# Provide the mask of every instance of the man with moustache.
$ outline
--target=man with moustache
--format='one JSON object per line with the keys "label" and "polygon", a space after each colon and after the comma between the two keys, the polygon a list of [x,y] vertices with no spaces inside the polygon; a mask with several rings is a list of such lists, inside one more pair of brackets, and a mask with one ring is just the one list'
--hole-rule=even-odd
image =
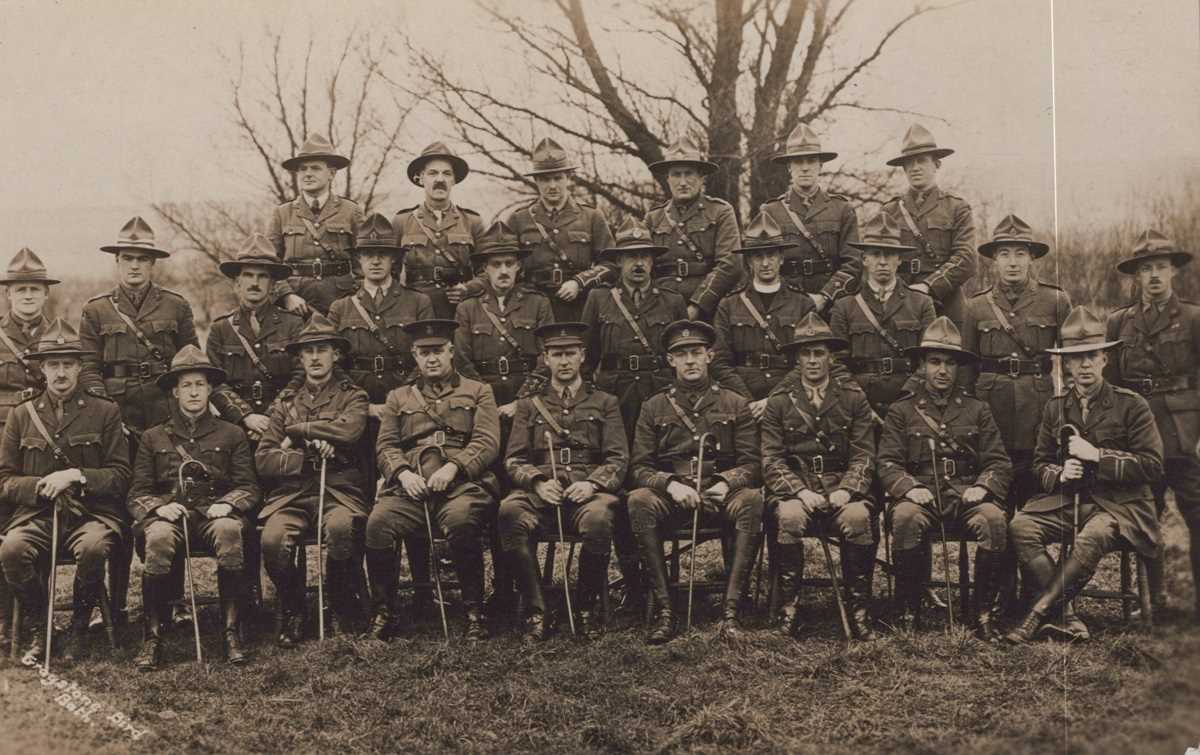
{"label": "man with moustache", "polygon": [[134,663],[140,672],[157,669],[162,659],[161,626],[169,617],[167,603],[171,596],[169,572],[185,546],[185,525],[189,542],[206,545],[215,556],[226,660],[233,665],[249,660],[241,646],[240,625],[244,569],[243,538],[260,496],[253,461],[253,454],[245,433],[239,427],[213,416],[208,408],[213,386],[224,380],[224,371],[213,365],[199,348],[186,345],[172,360],[171,370],[159,378],[159,385],[173,396],[171,420],[147,430],[137,453],[127,504],[137,530],[146,538],[142,583],[144,624],[142,649]]}
{"label": "man with moustache", "polygon": [[335,300],[353,291],[356,287],[350,254],[358,228],[362,220],[362,210],[354,201],[334,194],[333,183],[337,171],[349,165],[351,161],[339,153],[325,136],[310,134],[296,155],[283,161],[282,166],[293,174],[293,180],[298,190],[296,198],[275,207],[269,222],[268,237],[276,249],[277,257],[290,267],[292,274],[287,280],[276,283],[271,299],[288,311],[306,318],[313,311],[325,314]]}
{"label": "man with moustache", "polygon": [[[0,284],[4,287],[10,310],[0,316],[0,431],[14,407],[45,389],[44,374],[26,357],[34,348],[45,326],[44,308],[49,295],[50,286],[60,282],[49,277],[45,266],[37,255],[28,248],[22,248],[12,259]],[[0,654],[9,643],[12,600],[7,584],[0,569]],[[0,507],[0,534],[6,528],[11,512],[8,507]]]}
{"label": "man with moustache", "polygon": [[361,569],[363,530],[367,515],[367,484],[356,456],[361,452],[360,440],[367,424],[369,401],[366,393],[335,367],[349,350],[349,344],[323,315],[316,313],[288,345],[289,352],[296,354],[305,373],[304,383],[293,394],[285,393],[270,408],[270,423],[254,455],[260,478],[272,487],[258,519],[263,522],[262,543],[265,566],[278,594],[280,629],[277,644],[291,648],[301,642],[306,579],[296,562],[304,537],[316,527],[321,465],[326,465],[322,538],[327,547],[326,574],[330,603],[340,632],[353,632],[366,594]]}
{"label": "man with moustache", "polygon": [[[1047,351],[1060,355],[1073,385],[1047,402],[1039,430],[1034,466],[1046,495],[1030,500],[1011,522],[1010,530],[1025,579],[1038,590],[1038,597],[1024,620],[1004,637],[1011,643],[1028,643],[1044,632],[1070,640],[1087,640],[1087,626],[1066,608],[1091,579],[1102,557],[1125,543],[1135,548],[1141,558],[1154,558],[1161,538],[1151,487],[1159,483],[1163,474],[1163,443],[1152,408],[1143,397],[1104,379],[1110,350],[1122,344],[1105,336],[1105,323],[1084,307],[1074,308],[1061,328],[1062,347]],[[1066,541],[1072,539],[1071,551],[1055,564],[1045,546]]]}
{"label": "man with moustache", "polygon": [[[1120,272],[1134,277],[1141,296],[1132,304],[1109,315],[1106,337],[1122,342],[1107,366],[1106,379],[1145,396],[1153,414],[1163,442],[1163,478],[1153,486],[1158,514],[1164,511],[1166,490],[1173,490],[1177,508],[1188,527],[1193,581],[1196,594],[1194,619],[1200,623],[1200,461],[1193,451],[1200,439],[1200,306],[1181,300],[1174,290],[1174,279],[1181,268],[1191,262],[1192,254],[1178,249],[1173,240],[1157,230],[1148,229],[1137,238],[1132,255],[1117,265]],[[1157,611],[1167,607],[1163,583],[1162,547],[1155,558],[1147,560],[1152,606]]]}
{"label": "man with moustache", "polygon": [[768,394],[791,370],[791,358],[785,349],[794,329],[815,307],[811,298],[798,284],[783,279],[780,273],[784,255],[793,245],[784,239],[780,228],[768,214],[762,213],[748,224],[743,245],[733,251],[742,258],[750,273],[750,281],[724,298],[718,306],[714,323],[716,334],[715,355],[711,371],[722,385],[746,397],[756,420],[762,419]]}
{"label": "man with moustache", "polygon": [[544,138],[534,147],[531,158],[532,170],[525,175],[534,178],[539,198],[526,207],[516,209],[505,222],[518,236],[521,247],[529,250],[530,254],[524,265],[524,280],[550,299],[555,321],[580,321],[588,289],[613,278],[612,270],[598,262],[603,251],[612,245],[612,235],[603,214],[598,210],[575,200],[570,191],[572,175],[577,168],[563,148],[550,138]]}
{"label": "man with moustache", "polygon": [[585,383],[582,378],[587,326],[582,323],[560,323],[540,326],[535,333],[543,344],[543,357],[550,371],[550,380],[539,393],[517,401],[517,410],[505,457],[505,466],[516,489],[502,500],[498,517],[499,534],[506,556],[514,563],[526,609],[525,642],[543,641],[549,631],[534,538],[553,539],[556,533],[556,507],[561,507],[564,530],[582,537],[577,593],[572,607],[578,614],[575,625],[579,635],[592,639],[603,633],[603,616],[596,611],[596,603],[607,586],[608,566],[618,498],[628,466],[628,445],[616,398]]}
{"label": "man with moustache", "polygon": [[902,167],[910,188],[906,193],[887,202],[883,209],[901,229],[901,243],[915,247],[913,253],[906,253],[900,268],[900,276],[910,287],[932,297],[936,302],[939,314],[944,314],[958,325],[962,324],[963,308],[962,287],[976,272],[974,223],[970,206],[961,198],[937,186],[937,175],[943,158],[953,154],[954,150],[938,147],[931,132],[919,124],[913,124],[905,135],[900,155],[887,161],[888,165]]}
{"label": "man with moustache", "polygon": [[[675,636],[677,629],[662,545],[664,535],[692,520],[692,511],[699,508],[701,521],[735,529],[735,538],[722,612],[722,631],[731,636],[738,635],[738,607],[747,585],[761,534],[762,504],[758,431],[744,398],[712,381],[708,371],[716,335],[711,326],[703,322],[683,320],[672,323],[662,333],[662,347],[675,374],[674,384],[645,403],[638,418],[631,458],[631,481],[636,488],[629,494],[627,506],[642,563],[649,575],[657,610],[648,644],[663,644]],[[705,448],[703,469],[697,470],[699,442],[707,436],[712,445]],[[698,491],[695,483],[698,473],[702,481]]]}
{"label": "man with moustache", "polygon": [[434,318],[451,319],[467,291],[473,275],[470,256],[484,230],[483,221],[475,211],[454,204],[451,199],[452,190],[469,175],[469,164],[441,141],[429,145],[409,163],[407,174],[411,182],[423,188],[424,198],[421,204],[400,210],[394,220],[396,243],[404,253],[406,285],[430,297]]}
{"label": "man with moustache", "polygon": [[[920,628],[920,610],[929,573],[925,547],[940,519],[958,524],[980,544],[976,552],[972,624],[979,639],[992,642],[999,638],[991,614],[999,589],[999,565],[1006,547],[1007,521],[999,502],[1004,501],[1013,474],[999,430],[987,404],[966,394],[956,383],[958,372],[964,365],[977,360],[977,355],[962,348],[961,334],[951,320],[940,316],[923,333],[920,345],[906,350],[917,366],[920,384],[891,405],[878,441],[878,473],[882,488],[893,500],[891,512],[894,541],[895,598],[899,608],[898,629],[914,631]],[[934,459],[929,442],[936,443],[937,455]]]}
{"label": "man with moustache", "polygon": [[655,286],[681,294],[688,301],[688,318],[711,320],[719,302],[741,281],[742,269],[733,253],[740,240],[737,221],[733,208],[725,201],[703,193],[705,178],[718,170],[717,164],[709,161],[691,137],[685,136],[667,148],[663,159],[650,165],[649,169],[670,191],[670,199],[653,207],[644,218],[655,243],[668,251],[656,259],[654,268]]}
{"label": "man with moustache", "polygon": [[123,435],[121,413],[116,403],[81,385],[82,360],[87,355],[73,327],[57,319],[38,340],[37,350],[27,355],[44,373],[46,392],[17,406],[9,415],[0,440],[0,497],[12,511],[0,549],[0,565],[24,615],[31,617],[27,663],[41,662],[45,648],[45,619],[49,594],[38,564],[46,562],[51,549],[52,507],[59,509],[59,545],[71,550],[76,563],[73,593],[73,612],[64,655],[68,660],[82,657],[86,647],[88,620],[102,593],[105,566],[113,552],[124,547],[128,524],[124,501],[130,478],[129,449]]}
{"label": "man with moustache", "polygon": [[759,212],[771,216],[792,246],[784,255],[782,275],[808,293],[818,313],[822,313],[838,299],[854,293],[859,286],[861,267],[858,253],[852,244],[858,239],[857,217],[847,198],[827,192],[818,183],[823,164],[837,158],[837,153],[823,151],[819,139],[807,124],[799,124],[788,136],[781,153],[772,158],[773,162],[783,164],[788,170],[789,190],[784,194],[763,204]]}
{"label": "man with moustache", "polygon": [[483,613],[484,568],[481,541],[495,505],[498,486],[491,468],[499,452],[499,418],[491,388],[484,383],[461,376],[453,367],[455,351],[452,341],[457,322],[437,319],[414,322],[407,327],[420,376],[415,383],[393,390],[388,397],[376,451],[384,487],[367,523],[366,544],[373,608],[371,635],[382,640],[394,634],[398,613],[396,603],[397,567],[396,549],[400,542],[425,531],[427,514],[436,527],[446,534],[460,584],[465,613],[465,638],[472,642],[487,639],[488,632]]}

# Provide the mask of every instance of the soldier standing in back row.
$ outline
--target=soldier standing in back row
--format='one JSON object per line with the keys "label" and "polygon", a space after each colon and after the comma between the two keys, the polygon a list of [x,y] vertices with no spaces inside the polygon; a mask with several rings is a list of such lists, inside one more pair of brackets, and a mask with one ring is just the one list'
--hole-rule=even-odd
{"label": "soldier standing in back row", "polygon": [[916,253],[905,256],[900,269],[901,278],[911,287],[931,296],[937,304],[939,314],[944,314],[958,325],[962,324],[963,296],[961,289],[976,272],[974,223],[970,206],[962,198],[938,188],[936,176],[943,158],[952,154],[955,150],[937,147],[932,133],[917,123],[907,131],[900,156],[887,161],[888,165],[902,167],[910,188],[904,195],[893,198],[883,208],[901,229],[901,242],[915,247]]}
{"label": "soldier standing in back row", "polygon": [[665,181],[671,197],[667,202],[656,205],[646,214],[645,221],[655,243],[666,248],[666,252],[654,261],[655,286],[681,294],[688,301],[688,317],[711,321],[718,304],[741,280],[743,271],[733,252],[740,242],[737,220],[732,206],[723,200],[703,194],[705,177],[717,171],[718,165],[705,159],[699,147],[690,138],[686,137],[667,148],[663,159],[650,165],[650,169],[660,181]]}
{"label": "soldier standing in back row", "polygon": [[456,308],[464,296],[473,276],[470,257],[484,230],[483,221],[475,211],[453,204],[450,192],[469,175],[469,165],[443,142],[433,142],[409,163],[407,174],[410,181],[423,189],[424,199],[421,204],[400,210],[394,220],[396,242],[404,253],[406,285],[428,296],[431,301],[434,318],[452,319]]}
{"label": "soldier standing in back row", "polygon": [[857,216],[846,197],[826,192],[818,183],[822,164],[837,158],[837,153],[823,151],[816,135],[807,125],[801,124],[788,136],[782,153],[774,157],[772,161],[786,165],[789,176],[789,192],[763,204],[759,212],[769,215],[782,228],[785,239],[795,246],[785,254],[782,270],[784,278],[799,285],[811,298],[819,314],[825,312],[834,301],[858,290],[861,269],[860,256],[853,244],[858,238]]}
{"label": "soldier standing in back row", "polygon": [[338,170],[349,165],[349,159],[339,154],[327,138],[310,134],[297,155],[282,162],[283,168],[292,172],[299,189],[296,198],[275,207],[270,220],[268,237],[275,246],[278,258],[291,268],[292,276],[276,285],[271,298],[289,312],[307,317],[311,310],[325,314],[336,299],[353,291],[356,285],[350,255],[363,212],[356,203],[333,192],[333,181]]}
{"label": "soldier standing in back row", "polygon": [[538,143],[532,153],[532,171],[526,174],[534,179],[540,196],[534,202],[513,212],[505,222],[518,237],[521,247],[531,251],[524,265],[524,279],[530,286],[543,293],[550,299],[555,321],[580,321],[589,288],[614,278],[613,271],[598,263],[601,252],[612,245],[612,235],[606,220],[599,210],[577,201],[570,192],[571,176],[576,168],[563,148],[551,139],[545,138]]}

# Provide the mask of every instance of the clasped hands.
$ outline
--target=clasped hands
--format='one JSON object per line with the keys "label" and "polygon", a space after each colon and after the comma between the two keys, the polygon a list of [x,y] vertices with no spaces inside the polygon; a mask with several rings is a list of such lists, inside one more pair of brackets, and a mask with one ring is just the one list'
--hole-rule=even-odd
{"label": "clasped hands", "polygon": [[447,461],[426,480],[419,474],[409,469],[402,470],[397,476],[397,480],[407,496],[416,499],[424,499],[433,494],[445,492],[451,485],[458,474],[459,468],[453,461]]}
{"label": "clasped hands", "polygon": [[1070,438],[1067,449],[1069,457],[1065,462],[1059,477],[1060,482],[1070,482],[1083,478],[1085,471],[1084,462],[1098,462],[1100,458],[1100,449],[1078,434]]}
{"label": "clasped hands", "polygon": [[537,482],[534,487],[535,492],[543,501],[559,507],[565,500],[573,503],[582,504],[595,495],[597,488],[595,484],[587,480],[577,481],[563,488],[561,482],[555,479],[548,479]]}
{"label": "clasped hands", "polygon": [[729,484],[722,479],[700,493],[695,488],[678,481],[672,481],[668,484],[667,492],[671,499],[686,509],[705,508],[717,509],[730,492]]}
{"label": "clasped hands", "polygon": [[835,490],[827,496],[810,489],[805,489],[796,496],[808,508],[813,511],[834,510],[840,509],[849,503],[851,499],[851,495],[849,491],[842,489]]}
{"label": "clasped hands", "polygon": [[[917,504],[927,506],[935,502],[935,495],[927,487],[917,487],[910,490],[905,497]],[[976,485],[968,488],[962,493],[962,502],[968,505],[980,504],[988,495],[989,491],[984,487]]]}

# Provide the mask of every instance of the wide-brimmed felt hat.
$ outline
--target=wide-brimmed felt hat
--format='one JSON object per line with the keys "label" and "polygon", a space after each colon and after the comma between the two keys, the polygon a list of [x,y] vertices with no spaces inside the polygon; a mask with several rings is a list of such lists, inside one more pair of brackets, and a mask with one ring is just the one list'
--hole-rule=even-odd
{"label": "wide-brimmed felt hat", "polygon": [[287,351],[295,353],[305,346],[320,343],[330,343],[341,348],[344,355],[349,353],[351,349],[351,342],[339,333],[331,321],[325,316],[317,312],[312,315],[309,321],[286,346]]}
{"label": "wide-brimmed felt hat", "polygon": [[319,134],[309,134],[298,153],[290,158],[283,160],[281,164],[286,170],[293,171],[297,170],[302,162],[312,160],[322,160],[335,170],[343,168],[350,164],[350,159],[338,153],[328,138]]}
{"label": "wide-brimmed felt hat", "polygon": [[663,159],[652,163],[648,167],[652,173],[660,173],[668,170],[673,166],[682,166],[694,168],[703,175],[708,175],[718,170],[719,166],[708,160],[697,142],[689,135],[685,135],[675,142],[668,146],[664,153]]}
{"label": "wide-brimmed felt hat", "polygon": [[684,319],[673,322],[667,325],[659,339],[664,352],[669,353],[679,348],[695,345],[714,346],[716,339],[716,330],[710,325],[702,321]]}
{"label": "wide-brimmed felt hat", "polygon": [[1174,241],[1159,231],[1152,229],[1147,229],[1140,234],[1134,246],[1132,256],[1118,263],[1116,267],[1121,272],[1127,274],[1134,274],[1142,261],[1165,257],[1170,259],[1175,268],[1189,263],[1192,259],[1191,253],[1177,249]]}
{"label": "wide-brimmed felt hat", "polygon": [[902,166],[905,161],[920,155],[928,154],[937,159],[941,159],[954,153],[953,149],[938,146],[932,133],[921,124],[913,124],[908,130],[904,137],[900,155],[888,160],[886,164],[892,166]]}
{"label": "wide-brimmed felt hat", "polygon": [[155,233],[148,223],[139,216],[134,216],[120,229],[116,243],[99,247],[102,252],[116,254],[122,251],[130,251],[146,253],[158,258],[165,258],[170,256],[169,252],[157,247]]}
{"label": "wide-brimmed felt hat", "polygon": [[961,362],[973,362],[978,359],[978,355],[962,347],[962,336],[958,327],[948,318],[943,315],[933,320],[923,333],[919,345],[905,350],[906,354],[914,359],[919,359],[931,352],[951,353]]}
{"label": "wide-brimmed felt hat", "polygon": [[453,341],[455,331],[458,327],[457,321],[453,320],[432,318],[428,319],[415,321],[404,326],[404,330],[410,336],[414,346],[433,346],[445,344]]}
{"label": "wide-brimmed felt hat", "polygon": [[371,213],[361,224],[356,235],[354,253],[390,253],[394,255],[402,255],[405,250],[398,243],[394,226],[386,217],[379,213]]}
{"label": "wide-brimmed felt hat", "polygon": [[435,159],[443,159],[451,164],[456,183],[461,183],[467,176],[469,172],[469,164],[442,141],[435,141],[429,145],[415,158],[408,164],[407,174],[413,184],[420,185],[419,175],[427,163]]}
{"label": "wide-brimmed felt hat", "polygon": [[828,324],[818,315],[814,311],[810,311],[807,315],[795,324],[791,340],[783,345],[784,351],[793,351],[804,345],[820,343],[827,344],[831,351],[845,350],[849,345],[847,341],[834,335]]}
{"label": "wide-brimmed felt hat", "polygon": [[773,162],[785,162],[789,160],[806,157],[817,157],[822,162],[827,162],[836,158],[839,153],[822,150],[820,140],[812,129],[806,124],[800,124],[791,131],[782,145],[781,152],[771,158]]}
{"label": "wide-brimmed felt hat", "polygon": [[602,260],[616,260],[622,253],[633,252],[649,254],[657,256],[669,250],[665,247],[654,243],[650,232],[644,223],[632,215],[627,215],[621,225],[614,234],[614,246],[601,250],[597,256]]}
{"label": "wide-brimmed felt hat", "polygon": [[1046,353],[1065,355],[1107,350],[1120,344],[1122,340],[1107,341],[1106,330],[1106,323],[1084,306],[1075,306],[1069,313],[1060,329],[1060,347],[1046,349]]}
{"label": "wide-brimmed felt hat", "polygon": [[543,349],[560,346],[586,346],[587,335],[590,328],[586,323],[580,322],[566,321],[543,325],[535,329],[535,336],[540,339]]}
{"label": "wide-brimmed felt hat", "polygon": [[491,256],[505,254],[515,255],[521,260],[531,253],[532,249],[520,245],[516,232],[502,220],[495,220],[485,231],[479,239],[474,250],[470,254],[470,260],[477,266],[483,263]]}
{"label": "wide-brimmed felt hat", "polygon": [[168,391],[175,386],[182,375],[186,373],[197,372],[205,374],[211,385],[218,385],[226,380],[226,371],[214,365],[203,351],[193,344],[187,344],[175,354],[171,361],[169,371],[158,377],[156,383],[161,390]]}
{"label": "wide-brimmed felt hat", "polygon": [[565,149],[551,138],[547,137],[537,143],[531,155],[531,170],[524,175],[533,176],[543,174],[574,171],[578,167],[572,163],[568,154]]}
{"label": "wide-brimmed felt hat", "polygon": [[796,247],[796,244],[785,239],[782,229],[768,212],[760,212],[746,227],[742,237],[742,246],[731,250],[735,253],[748,255],[772,251],[779,251]]}
{"label": "wide-brimmed felt hat", "polygon": [[25,355],[25,359],[30,360],[44,359],[54,357],[71,357],[80,358],[94,354],[94,352],[83,348],[77,330],[62,318],[56,318],[39,340],[34,350]]}
{"label": "wide-brimmed felt hat", "polygon": [[900,227],[894,218],[887,212],[879,211],[864,224],[859,227],[859,240],[848,242],[852,246],[861,250],[879,250],[897,252],[914,251],[916,247],[900,243],[901,235]]}
{"label": "wide-brimmed felt hat", "polygon": [[219,264],[219,269],[222,274],[231,279],[236,278],[244,267],[258,267],[267,270],[273,280],[284,280],[291,274],[291,268],[279,260],[274,246],[267,237],[260,233],[255,233],[248,237],[233,259],[224,261]]}
{"label": "wide-brimmed felt hat", "polygon": [[10,284],[31,282],[49,285],[58,284],[59,280],[49,278],[46,267],[40,258],[29,248],[22,248],[12,259],[3,278],[0,278],[0,284]]}
{"label": "wide-brimmed felt hat", "polygon": [[1024,221],[1014,214],[1009,214],[997,224],[990,240],[978,246],[978,253],[991,259],[999,247],[1003,245],[1022,245],[1028,248],[1032,258],[1037,259],[1048,253],[1049,245],[1034,240],[1031,227]]}

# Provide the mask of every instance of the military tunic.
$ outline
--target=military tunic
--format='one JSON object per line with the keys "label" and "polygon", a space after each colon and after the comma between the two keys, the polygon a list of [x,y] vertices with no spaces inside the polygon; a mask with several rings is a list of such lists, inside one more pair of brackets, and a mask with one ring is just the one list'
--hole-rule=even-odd
{"label": "military tunic", "polygon": [[[902,244],[917,247],[916,252],[905,252],[899,272],[903,281],[910,285],[923,283],[929,286],[930,294],[938,305],[939,314],[945,314],[961,329],[963,313],[963,285],[975,275],[977,265],[974,223],[971,208],[963,199],[938,187],[928,190],[918,205],[916,192],[910,190],[902,196],[893,198],[882,207],[900,227]],[[920,239],[912,231],[901,209],[902,204],[920,232]]]}
{"label": "military tunic", "polygon": [[672,200],[654,206],[644,217],[654,245],[666,247],[667,251],[654,260],[654,285],[680,294],[703,312],[705,320],[710,320],[719,303],[741,281],[743,272],[741,262],[732,251],[739,246],[741,239],[736,217],[732,206],[723,200],[702,194],[684,207]]}
{"label": "military tunic", "polygon": [[[83,357],[83,369],[80,376],[80,385],[114,399],[120,408],[125,426],[137,437],[148,428],[167,420],[170,414],[168,397],[155,383],[156,378],[167,371],[171,360],[179,349],[189,344],[199,347],[191,306],[180,294],[150,283],[139,307],[134,307],[125,289],[119,286],[111,291],[92,298],[83,307],[79,331],[81,348],[94,353]],[[132,328],[116,313],[118,308],[137,328]],[[149,346],[143,343],[137,329],[147,339]]]}
{"label": "military tunic", "polygon": [[799,543],[818,517],[829,516],[824,512],[812,510],[797,497],[803,490],[811,490],[825,497],[837,490],[847,490],[852,499],[844,506],[831,512],[833,524],[845,539],[860,545],[871,545],[874,541],[871,523],[874,505],[869,496],[875,461],[875,423],[865,393],[851,381],[840,382],[829,379],[819,408],[813,405],[803,389],[773,396],[768,400],[761,426],[761,445],[764,485],[768,506],[775,506],[780,543]]}
{"label": "military tunic", "polygon": [[404,250],[405,284],[429,297],[436,317],[442,319],[453,319],[455,308],[446,298],[446,288],[471,282],[474,276],[470,256],[485,229],[481,218],[475,211],[454,205],[442,212],[440,217],[424,203],[398,212],[393,222],[396,232],[397,245]]}
{"label": "military tunic", "polygon": [[[60,513],[59,534],[77,561],[77,580],[90,584],[102,579],[110,552],[121,546],[128,533],[128,515],[125,508],[125,496],[130,480],[129,450],[121,430],[121,413],[115,402],[79,387],[62,401],[63,419],[58,421],[51,399],[46,392],[16,407],[7,420],[0,443],[0,497],[13,512],[0,547],[0,558],[8,584],[16,586],[38,577],[37,564],[40,555],[49,550],[52,526],[51,503],[37,496],[37,483],[42,477],[59,470],[78,468],[88,480],[83,491],[76,486],[68,493],[80,510]],[[34,409],[66,459],[60,462],[27,413]]]}
{"label": "military tunic", "polygon": [[[721,384],[751,400],[764,399],[788,373],[794,364],[792,356],[783,351],[782,346],[791,341],[795,324],[815,308],[811,298],[795,283],[785,281],[777,292],[770,296],[770,305],[764,305],[764,297],[749,283],[736,289],[719,303],[713,324],[716,331],[715,355],[711,372]],[[766,323],[773,337],[769,337],[747,306],[747,299]]]}
{"label": "military tunic", "polygon": [[40,332],[46,325],[45,318],[40,316],[30,324],[28,331],[22,328],[20,321],[11,313],[0,314],[0,328],[17,349],[15,353],[0,340],[0,427],[2,427],[13,407],[43,390],[45,386],[44,376],[37,365],[24,361],[24,357],[36,347]]}
{"label": "military tunic", "polygon": [[[832,301],[857,291],[861,277],[861,253],[849,244],[858,241],[857,217],[847,198],[818,188],[811,200],[807,202],[793,190],[763,204],[759,211],[769,214],[783,231],[785,241],[798,246],[784,251],[784,263],[781,272],[786,279],[795,283],[808,293],[820,293]],[[799,229],[793,219],[793,215],[799,218],[811,237],[811,242]]]}
{"label": "military tunic", "polygon": [[[403,327],[415,321],[435,317],[431,299],[425,294],[393,282],[377,304],[364,288],[334,303],[328,316],[339,334],[351,342],[351,350],[349,374],[355,383],[366,391],[372,404],[382,404],[391,390],[412,380],[416,364],[411,353],[411,339]],[[368,324],[351,299],[356,299],[372,320]]]}
{"label": "military tunic", "polygon": [[335,300],[354,291],[357,284],[353,274],[354,266],[351,254],[359,227],[363,220],[363,211],[354,201],[331,194],[320,210],[319,216],[314,215],[306,197],[302,195],[273,209],[267,234],[282,261],[292,267],[294,275],[274,285],[272,299],[278,303],[288,294],[296,294],[317,311],[326,314]]}
{"label": "military tunic", "polygon": [[[206,412],[194,422],[185,417],[176,404],[170,420],[147,431],[137,452],[127,504],[137,530],[144,533],[146,541],[145,571],[148,575],[167,575],[177,551],[184,546],[182,523],[166,521],[155,514],[157,508],[172,503],[180,503],[189,509],[189,534],[193,541],[206,544],[216,556],[219,568],[233,570],[243,569],[243,539],[248,517],[258,504],[260,496],[251,448],[243,430]],[[201,462],[207,471],[209,480],[195,485],[188,497],[182,498],[178,491],[178,471],[184,459],[180,449],[191,459]],[[215,519],[207,518],[208,508],[217,503],[229,504],[233,510],[231,514]]]}
{"label": "military tunic", "polygon": [[[555,322],[550,302],[542,293],[518,283],[507,295],[503,306],[489,284],[477,295],[466,299],[459,304],[455,317],[459,325],[454,338],[456,357],[461,359],[460,370],[463,376],[485,382],[492,387],[496,403],[501,407],[515,400],[527,377],[537,367],[541,349],[534,331],[540,326]],[[504,332],[493,323],[488,313],[498,321]]]}
{"label": "military tunic", "polygon": [[[271,404],[279,393],[290,381],[303,379],[303,371],[285,347],[303,328],[303,319],[268,302],[256,312],[260,325],[257,335],[251,328],[249,310],[240,308],[217,319],[210,330],[206,345],[206,353],[212,363],[226,372],[227,379],[213,390],[211,401],[224,420],[239,425],[248,414],[267,415]],[[248,355],[238,333],[254,351],[264,369],[259,369]]]}
{"label": "military tunic", "polygon": [[[589,289],[603,282],[616,281],[617,275],[612,266],[598,263],[600,251],[613,245],[613,237],[607,222],[599,210],[568,197],[564,206],[553,214],[540,199],[514,211],[505,222],[517,235],[522,248],[530,250],[522,265],[524,281],[531,287],[549,297],[556,322],[580,321]],[[572,302],[563,301],[556,296],[559,286],[569,280],[576,280],[583,290]]]}

